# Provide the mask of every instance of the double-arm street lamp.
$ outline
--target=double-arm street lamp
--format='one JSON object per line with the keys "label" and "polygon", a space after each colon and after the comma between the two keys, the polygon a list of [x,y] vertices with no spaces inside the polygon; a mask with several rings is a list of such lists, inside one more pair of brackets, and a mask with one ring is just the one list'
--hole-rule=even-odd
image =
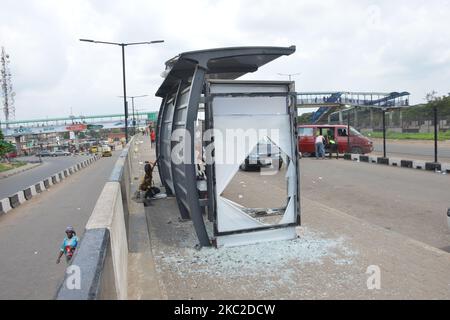
{"label": "double-arm street lamp", "polygon": [[[135,112],[134,99],[137,98],[148,97],[148,95],[140,95],[138,96],[128,96],[125,98],[131,98],[132,102],[132,115],[133,131],[133,135],[136,134],[136,125]],[[123,96],[118,96],[121,98],[123,98]]]}
{"label": "double-arm street lamp", "polygon": [[90,39],[80,39],[80,41],[94,43],[103,44],[116,45],[121,47],[122,49],[122,58],[123,80],[123,97],[124,101],[125,123],[125,136],[127,144],[128,142],[128,109],[127,102],[126,87],[125,64],[125,48],[126,46],[137,45],[149,44],[160,43],[164,42],[164,40],[157,40],[145,42],[123,43],[108,42],[92,40]]}

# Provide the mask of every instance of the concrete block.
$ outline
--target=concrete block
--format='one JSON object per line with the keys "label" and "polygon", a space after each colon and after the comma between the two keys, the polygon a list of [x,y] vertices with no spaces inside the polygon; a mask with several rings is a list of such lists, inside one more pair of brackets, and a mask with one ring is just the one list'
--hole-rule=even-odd
{"label": "concrete block", "polygon": [[369,156],[361,155],[360,154],[359,159],[361,162],[364,162],[368,163],[369,161]]}
{"label": "concrete block", "polygon": [[16,208],[26,201],[23,191],[21,191],[9,197],[10,202],[10,206],[13,208]]}
{"label": "concrete block", "polygon": [[377,163],[383,165],[389,165],[389,158],[378,157],[377,159]]}
{"label": "concrete block", "polygon": [[33,197],[34,196],[38,194],[36,190],[36,189],[35,185],[31,186],[30,186]]}
{"label": "concrete block", "polygon": [[441,171],[441,165],[440,163],[428,162],[426,163],[425,164],[425,170],[430,171]]}
{"label": "concrete block", "polygon": [[378,161],[378,157],[376,156],[369,156],[369,162],[372,163],[377,163]]}
{"label": "concrete block", "polygon": [[401,167],[406,168],[413,168],[413,161],[407,160],[401,160],[400,165],[401,163]]}
{"label": "concrete block", "polygon": [[0,215],[3,214],[5,214],[11,210],[12,210],[11,203],[10,205],[10,200],[9,198],[5,198],[0,200]]}
{"label": "concrete block", "polygon": [[43,190],[40,183],[39,183],[35,185],[36,192],[38,193],[42,193],[43,191]]}
{"label": "concrete block", "polygon": [[49,179],[44,179],[42,182],[44,186],[44,188],[48,190],[50,188],[50,184]]}
{"label": "concrete block", "polygon": [[442,171],[445,172],[450,173],[450,163],[442,163]]}
{"label": "concrete block", "polygon": [[425,170],[425,161],[413,161],[413,168],[416,169]]}
{"label": "concrete block", "polygon": [[351,154],[351,160],[354,161],[359,161],[360,159],[360,155],[358,154]]}
{"label": "concrete block", "polygon": [[401,167],[401,159],[393,158],[389,158],[389,165],[399,167]]}
{"label": "concrete block", "polygon": [[26,200],[30,200],[33,196],[31,189],[31,187],[29,187],[23,190],[24,196]]}

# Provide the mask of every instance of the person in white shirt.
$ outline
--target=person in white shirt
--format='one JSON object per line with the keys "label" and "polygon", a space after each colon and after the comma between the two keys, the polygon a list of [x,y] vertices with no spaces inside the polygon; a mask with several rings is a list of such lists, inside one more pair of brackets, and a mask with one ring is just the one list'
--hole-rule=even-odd
{"label": "person in white shirt", "polygon": [[317,160],[320,156],[323,160],[325,157],[325,153],[324,140],[324,136],[319,133],[316,137],[315,142],[315,152],[316,158]]}

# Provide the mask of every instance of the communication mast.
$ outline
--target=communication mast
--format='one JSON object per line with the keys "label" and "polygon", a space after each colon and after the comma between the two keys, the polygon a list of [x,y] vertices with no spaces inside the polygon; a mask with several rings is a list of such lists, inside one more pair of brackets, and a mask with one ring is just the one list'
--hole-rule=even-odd
{"label": "communication mast", "polygon": [[10,61],[9,56],[5,51],[4,47],[2,47],[0,58],[0,83],[2,98],[3,106],[3,110],[7,124],[8,128],[8,121],[15,119],[15,111],[14,102],[15,92],[13,91],[11,78],[12,76],[10,71],[9,66]]}

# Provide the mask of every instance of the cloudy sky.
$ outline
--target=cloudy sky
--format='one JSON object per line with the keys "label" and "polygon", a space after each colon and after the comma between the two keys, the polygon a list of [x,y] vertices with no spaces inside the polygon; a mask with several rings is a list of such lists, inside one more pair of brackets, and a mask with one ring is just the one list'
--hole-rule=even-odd
{"label": "cloudy sky", "polygon": [[71,107],[75,115],[119,113],[123,112],[122,93],[120,47],[79,42],[79,38],[118,42],[135,42],[164,39],[165,43],[127,48],[127,89],[129,95],[150,95],[136,101],[137,109],[158,110],[160,99],[153,96],[162,81],[160,74],[164,68],[164,62],[181,52],[218,47],[239,46],[297,46],[297,52],[292,56],[280,58],[243,79],[285,80],[278,73],[302,73],[295,78],[297,91],[410,91],[412,103],[421,103],[426,93],[435,90],[440,94],[450,93],[450,1],[438,0],[427,1],[417,0],[376,1],[356,0],[331,0],[327,1],[295,0],[222,0],[159,1],[147,0],[1,0],[0,17],[0,43],[10,55],[14,89],[16,93],[16,119],[42,118],[69,115]]}

